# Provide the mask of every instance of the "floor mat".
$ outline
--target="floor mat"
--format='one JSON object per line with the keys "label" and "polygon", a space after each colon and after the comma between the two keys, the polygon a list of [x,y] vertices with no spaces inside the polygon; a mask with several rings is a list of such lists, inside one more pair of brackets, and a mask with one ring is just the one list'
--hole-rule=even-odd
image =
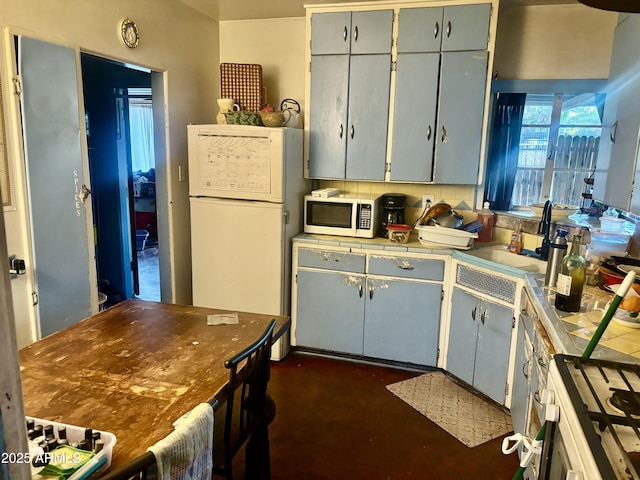
{"label": "floor mat", "polygon": [[493,439],[511,432],[513,429],[510,416],[494,406],[461,387],[449,379],[441,372],[430,372],[414,378],[388,385],[386,388],[399,398],[438,425],[468,447],[472,448]]}

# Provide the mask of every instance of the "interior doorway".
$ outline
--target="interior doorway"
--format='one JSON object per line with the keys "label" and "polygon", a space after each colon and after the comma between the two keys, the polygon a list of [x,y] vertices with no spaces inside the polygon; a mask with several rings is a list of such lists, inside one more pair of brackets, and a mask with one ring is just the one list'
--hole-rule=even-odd
{"label": "interior doorway", "polygon": [[151,76],[150,71],[83,53],[81,57],[90,174],[91,178],[98,288],[106,297],[106,307],[131,297],[160,301],[160,291],[154,155]]}

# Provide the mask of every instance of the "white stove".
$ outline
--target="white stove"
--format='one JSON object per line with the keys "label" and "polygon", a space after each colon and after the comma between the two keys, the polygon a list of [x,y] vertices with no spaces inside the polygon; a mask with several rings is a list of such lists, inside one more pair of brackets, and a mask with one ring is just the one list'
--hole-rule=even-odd
{"label": "white stove", "polygon": [[540,470],[542,479],[594,479],[599,480],[640,479],[640,365],[628,364],[563,355],[556,355],[550,369],[547,386],[550,392],[547,408],[557,412],[557,422],[547,424]]}

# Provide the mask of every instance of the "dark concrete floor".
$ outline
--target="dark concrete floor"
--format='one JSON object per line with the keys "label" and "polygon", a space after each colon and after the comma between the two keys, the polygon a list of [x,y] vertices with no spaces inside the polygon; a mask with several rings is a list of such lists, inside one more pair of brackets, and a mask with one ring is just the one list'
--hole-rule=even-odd
{"label": "dark concrete floor", "polygon": [[[269,428],[272,479],[360,479],[364,480],[401,479],[453,479],[466,478],[494,480],[511,479],[518,466],[517,454],[506,456],[501,453],[501,437],[474,448],[467,447],[387,390],[386,385],[419,375],[421,373],[293,352],[280,362],[272,362],[269,390],[277,405],[277,416]],[[243,478],[242,453],[234,461],[236,478]]]}

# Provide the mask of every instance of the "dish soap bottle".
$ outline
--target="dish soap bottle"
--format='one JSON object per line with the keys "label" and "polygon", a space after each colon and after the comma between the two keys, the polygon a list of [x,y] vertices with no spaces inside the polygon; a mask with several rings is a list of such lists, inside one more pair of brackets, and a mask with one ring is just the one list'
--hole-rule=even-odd
{"label": "dish soap bottle", "polygon": [[482,228],[478,234],[477,242],[488,242],[492,241],[492,230],[494,222],[494,212],[489,209],[490,203],[488,202],[484,202],[483,209],[479,211],[477,217],[477,221],[482,224]]}
{"label": "dish soap bottle", "polygon": [[572,312],[578,312],[580,307],[582,292],[585,280],[586,260],[580,255],[581,241],[581,235],[578,234],[573,237],[570,253],[563,258],[562,265],[557,280],[557,289],[555,301],[555,307],[561,311]]}

